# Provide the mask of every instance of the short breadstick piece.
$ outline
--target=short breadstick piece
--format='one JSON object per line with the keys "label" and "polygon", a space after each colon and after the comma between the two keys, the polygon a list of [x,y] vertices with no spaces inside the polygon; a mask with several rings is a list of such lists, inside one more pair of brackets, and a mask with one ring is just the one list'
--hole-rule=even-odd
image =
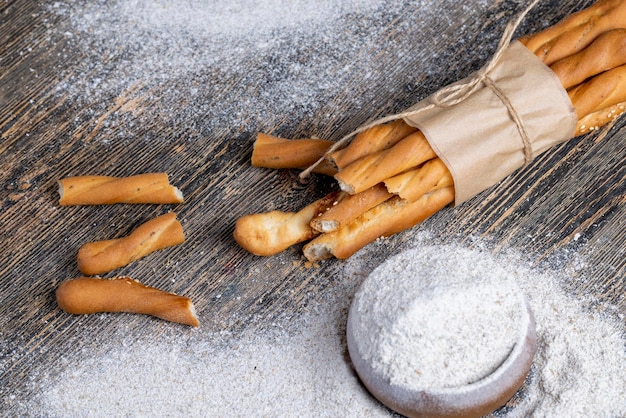
{"label": "short breadstick piece", "polygon": [[276,210],[264,213],[250,214],[237,219],[233,235],[235,240],[240,246],[253,254],[261,256],[267,256],[276,254],[295,244],[309,240],[319,234],[310,225],[311,220],[325,211],[345,194],[338,192],[333,192],[314,202],[297,212],[284,212]]}
{"label": "short breadstick piece", "polygon": [[112,279],[105,279],[81,277],[63,282],[56,291],[56,300],[61,309],[72,314],[90,314],[102,312],[125,312],[151,315],[166,320],[196,327],[200,325],[191,299],[144,285],[128,277],[120,277]]}
{"label": "short breadstick piece", "polygon": [[365,190],[395,175],[415,167],[437,156],[420,130],[406,137],[390,148],[366,156],[354,162],[338,172],[335,177],[339,184],[341,189],[351,194],[355,194]]}
{"label": "short breadstick piece", "polygon": [[303,252],[308,261],[317,261],[329,258],[333,256],[340,259],[348,258],[361,248],[380,237],[386,237],[412,227],[426,219],[447,205],[454,201],[454,187],[446,187],[426,194],[414,202],[409,202],[396,196],[371,209],[336,231],[318,236],[303,247]]}
{"label": "short breadstick piece", "polygon": [[[333,142],[319,139],[306,139],[290,140],[286,139],[259,133],[253,147],[251,162],[252,166],[278,169],[289,168],[300,169],[304,169],[308,167],[324,156],[324,155]],[[334,175],[337,170],[325,161],[315,167],[313,171],[321,174]]]}
{"label": "short breadstick piece", "polygon": [[167,213],[151,220],[139,226],[126,237],[102,241],[91,242],[83,245],[79,250],[77,259],[79,271],[86,275],[96,275],[110,271],[126,265],[155,251],[183,243],[185,238],[182,226],[176,218],[176,213]]}
{"label": "short breadstick piece", "polygon": [[58,181],[60,198],[59,204],[64,206],[75,205],[95,205],[120,203],[143,204],[171,204],[183,202],[183,196],[181,191],[170,184],[166,173],[148,173],[128,177],[94,176],[83,176],[69,177]]}
{"label": "short breadstick piece", "polygon": [[350,222],[358,216],[388,199],[393,196],[381,182],[379,184],[354,195],[348,195],[324,212],[311,221],[311,227],[315,230],[321,233],[326,233],[331,232]]}

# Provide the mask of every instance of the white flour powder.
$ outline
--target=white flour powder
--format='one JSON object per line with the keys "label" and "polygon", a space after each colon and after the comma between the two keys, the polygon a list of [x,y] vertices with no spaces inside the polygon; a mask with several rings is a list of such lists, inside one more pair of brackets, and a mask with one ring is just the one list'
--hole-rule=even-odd
{"label": "white flour powder", "polygon": [[[121,329],[119,337],[100,342],[95,349],[78,348],[52,369],[42,371],[33,377],[34,392],[41,394],[23,408],[32,415],[109,417],[114,416],[265,416],[356,417],[393,415],[375,401],[361,386],[349,364],[345,343],[345,323],[350,300],[361,280],[374,269],[378,246],[385,246],[384,240],[363,250],[346,263],[345,276],[335,282],[308,313],[276,323],[274,329],[254,335],[236,336],[198,331],[192,334],[181,334],[177,328],[159,339],[128,329]],[[568,271],[537,272],[516,259],[504,257],[495,260],[487,250],[468,250],[456,245],[441,245],[440,251],[454,257],[471,255],[477,275],[490,276],[495,263],[512,272],[527,296],[537,322],[538,351],[526,383],[508,406],[494,413],[498,417],[618,417],[626,415],[626,363],[624,318],[610,315],[610,308],[590,310],[589,302],[568,296],[561,289],[559,284]],[[414,245],[432,250],[432,237],[422,234],[415,237]],[[78,347],[81,341],[93,341],[95,337],[88,328],[76,337]],[[450,271],[447,267],[440,271],[435,268],[432,273],[443,277]],[[101,315],[102,321],[111,321],[110,315]]]}
{"label": "white flour powder", "polygon": [[[381,28],[357,17],[364,16],[385,21],[384,10],[392,17],[402,2],[383,2],[379,0],[340,2],[325,1],[317,2],[272,0],[268,1],[240,0],[231,2],[189,1],[124,0],[107,2],[54,2],[48,7],[68,23],[58,30],[84,54],[84,64],[75,68],[57,88],[60,94],[71,96],[73,101],[92,109],[91,119],[106,115],[100,129],[115,131],[122,138],[141,139],[142,126],[150,126],[158,119],[160,123],[206,130],[248,128],[255,131],[272,115],[287,115],[299,121],[311,117],[310,112],[329,102],[340,87],[337,81],[349,75],[353,68],[349,61],[362,47],[379,35]],[[129,122],[123,109],[110,113],[110,106],[116,97],[133,101],[133,116]]]}
{"label": "white flour powder", "polygon": [[402,253],[386,261],[370,275],[355,297],[352,308],[351,323],[359,354],[376,372],[395,386],[405,387],[410,390],[452,388],[476,382],[490,375],[508,358],[514,347],[525,336],[529,320],[525,312],[525,300],[511,273],[488,258],[477,258],[471,250],[459,248],[424,247]]}

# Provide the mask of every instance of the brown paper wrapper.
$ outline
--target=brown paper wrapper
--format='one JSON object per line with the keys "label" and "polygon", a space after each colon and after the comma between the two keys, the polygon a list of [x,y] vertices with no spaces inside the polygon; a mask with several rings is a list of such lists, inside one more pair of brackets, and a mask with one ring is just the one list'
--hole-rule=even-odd
{"label": "brown paper wrapper", "polygon": [[[418,103],[409,110],[413,114],[405,117],[405,121],[423,132],[433,149],[446,165],[453,176],[456,194],[454,203],[458,205],[497,183],[547,149],[574,136],[577,120],[576,112],[565,90],[554,73],[533,54],[518,41],[507,47],[496,64],[487,74],[497,89],[507,97],[504,102],[493,89],[483,82],[481,87],[460,103],[449,106],[433,106],[432,96]],[[465,84],[471,76],[454,84]],[[508,100],[510,107],[504,103]]]}

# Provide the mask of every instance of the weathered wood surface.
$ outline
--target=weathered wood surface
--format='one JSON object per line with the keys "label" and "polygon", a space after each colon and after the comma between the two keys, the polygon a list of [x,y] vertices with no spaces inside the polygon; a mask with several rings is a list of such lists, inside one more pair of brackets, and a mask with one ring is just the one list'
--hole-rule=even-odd
{"label": "weathered wood surface", "polygon": [[[248,163],[256,131],[274,132],[287,137],[318,136],[335,140],[372,117],[398,111],[442,85],[465,76],[468,70],[478,68],[493,50],[505,23],[523,5],[498,1],[488,6],[452,1],[432,2],[442,13],[438,25],[420,20],[421,9],[411,2],[387,24],[371,45],[363,45],[359,53],[344,63],[353,67],[327,105],[288,115],[250,112],[250,117],[239,126],[225,126],[211,119],[211,114],[184,113],[195,102],[160,103],[159,93],[173,85],[151,85],[149,80],[131,86],[101,103],[91,103],[88,96],[77,102],[62,89],[85,62],[93,58],[57,29],[65,23],[41,2],[19,0],[0,3],[0,219],[0,396],[3,410],[11,412],[11,396],[24,397],[29,370],[39,363],[55,364],[75,332],[85,326],[104,339],[120,327],[119,323],[66,315],[55,305],[54,292],[59,282],[79,275],[75,260],[77,248],[84,242],[125,235],[145,220],[169,210],[177,211],[186,231],[187,243],[148,257],[116,272],[193,298],[205,329],[253,330],[267,326],[276,316],[300,312],[322,290],[340,276],[343,261],[328,261],[315,268],[305,268],[299,246],[269,259],[254,257],[238,247],[232,239],[233,223],[242,214],[278,208],[296,210],[334,186],[321,176],[301,183],[295,172],[255,169]],[[564,266],[581,260],[568,258],[568,254],[582,255],[586,266],[579,271],[589,279],[577,280],[575,267],[570,285],[572,293],[593,294],[626,312],[626,163],[626,119],[621,120],[606,134],[578,137],[543,154],[497,186],[461,206],[444,210],[419,227],[435,232],[438,240],[470,241],[481,236],[497,251],[516,250],[538,265],[560,259]],[[124,176],[146,171],[165,171],[186,196],[185,204],[168,206],[59,207],[56,180],[65,176],[92,173]],[[212,77],[224,94],[203,97],[203,105],[219,106],[220,99],[234,101],[240,92],[249,92],[268,80],[254,79],[263,63],[250,61],[250,79],[221,74],[199,75],[201,83]],[[520,33],[537,30],[590,3],[575,1],[545,1],[530,14]],[[129,335],[143,329],[159,333],[171,325],[145,317],[128,315],[123,321]],[[410,232],[393,237],[376,257],[384,258],[400,247]],[[175,116],[169,119],[162,117],[166,108]]]}

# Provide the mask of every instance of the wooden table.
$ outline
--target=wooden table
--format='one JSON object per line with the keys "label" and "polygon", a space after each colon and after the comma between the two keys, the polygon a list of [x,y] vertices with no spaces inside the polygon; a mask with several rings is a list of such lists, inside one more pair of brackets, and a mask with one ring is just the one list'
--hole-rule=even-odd
{"label": "wooden table", "polygon": [[[245,61],[242,70],[230,73],[216,66],[193,70],[182,79],[177,73],[170,79],[152,77],[145,71],[122,88],[106,90],[107,77],[113,79],[125,54],[103,56],[84,47],[88,32],[66,33],[72,26],[69,15],[42,1],[18,0],[0,3],[0,228],[0,408],[10,415],[16,399],[28,399],[28,373],[44,364],[54,365],[67,347],[70,335],[89,326],[102,337],[113,333],[120,323],[67,315],[57,307],[53,291],[62,280],[79,276],[75,252],[84,242],[126,235],[141,222],[170,210],[180,215],[187,237],[186,244],[154,254],[114,273],[193,298],[205,330],[252,331],[263,328],[282,313],[299,313],[340,275],[343,261],[331,260],[306,269],[299,245],[271,258],[254,257],[237,246],[232,237],[234,221],[244,214],[275,209],[296,210],[335,187],[330,180],[318,176],[302,182],[295,171],[254,169],[249,163],[253,140],[258,131],[296,138],[314,135],[335,140],[373,117],[399,111],[438,88],[480,67],[493,51],[505,23],[520,9],[509,2],[494,1],[491,5],[437,0],[421,8],[410,2],[374,27],[373,42],[359,46],[352,55],[339,56],[333,64],[340,71],[332,87],[319,86],[325,104],[314,101],[281,109],[245,107],[247,95],[261,104],[264,83],[294,83],[300,79],[271,80],[269,72],[300,58],[303,66],[327,45],[306,42],[295,57],[267,55]],[[439,239],[467,243],[479,237],[496,252],[515,250],[539,267],[558,264],[565,268],[584,260],[584,268],[574,268],[567,289],[575,294],[592,294],[626,314],[626,163],[626,121],[624,117],[607,132],[575,138],[546,152],[496,186],[458,207],[445,209],[418,227],[433,232]],[[56,180],[71,175],[89,174],[126,175],[164,170],[185,195],[185,204],[85,207],[59,207]],[[520,34],[535,31],[590,3],[586,1],[544,1],[521,26]],[[131,334],[133,329],[155,332],[173,326],[147,317],[127,315],[121,319]],[[240,100],[242,116],[220,121],[213,117],[215,109],[234,107]],[[390,238],[380,260],[401,248],[411,231]],[[101,83],[92,97],[86,88],[89,77]],[[172,94],[178,88],[194,94]]]}

